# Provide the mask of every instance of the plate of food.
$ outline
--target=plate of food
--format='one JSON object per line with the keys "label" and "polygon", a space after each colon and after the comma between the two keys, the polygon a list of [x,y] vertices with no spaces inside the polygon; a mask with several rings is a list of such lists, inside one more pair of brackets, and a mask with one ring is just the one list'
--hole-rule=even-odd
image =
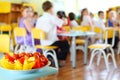
{"label": "plate of food", "polygon": [[28,53],[22,52],[23,53],[16,54],[12,53],[14,54],[5,53],[5,54],[0,60],[0,69],[1,69],[8,72],[16,74],[17,73],[18,74],[19,73],[20,74],[31,73],[42,69],[50,65],[50,63],[46,57],[42,54],[37,52],[32,53]]}

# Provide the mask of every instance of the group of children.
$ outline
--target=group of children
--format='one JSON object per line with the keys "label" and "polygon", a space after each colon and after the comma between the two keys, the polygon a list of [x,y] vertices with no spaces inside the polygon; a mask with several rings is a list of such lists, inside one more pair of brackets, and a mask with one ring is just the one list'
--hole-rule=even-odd
{"label": "group of children", "polygon": [[[79,24],[76,22],[75,18],[75,14],[72,12],[69,13],[67,17],[64,11],[59,11],[57,12],[57,16],[54,16],[53,5],[50,1],[47,1],[43,3],[42,8],[44,12],[42,16],[38,17],[38,14],[35,12],[34,11],[32,7],[27,6],[23,7],[22,14],[22,18],[21,18],[19,23],[19,27],[25,28],[27,33],[26,41],[27,45],[32,46],[32,39],[31,34],[32,28],[35,28],[43,30],[46,34],[47,37],[46,40],[45,40],[43,45],[47,45],[58,46],[58,48],[59,49],[55,50],[57,55],[57,57],[60,62],[63,66],[65,63],[65,61],[67,57],[67,54],[69,51],[70,46],[67,40],[59,40],[57,35],[57,31],[58,29],[63,27],[64,26],[76,27],[79,26]],[[86,9],[88,8],[84,8],[81,12],[80,23],[81,23],[80,25],[83,26],[93,26],[91,27],[96,26],[101,27],[103,29],[105,28],[105,24],[103,20],[104,20],[104,13],[103,11],[99,11],[98,13],[98,17],[99,17],[98,21],[95,22],[93,18],[95,16],[92,14],[90,15],[88,10]],[[120,13],[118,13],[117,18],[113,18],[114,16],[112,11],[109,12],[109,17],[107,21],[107,25],[111,27],[115,27],[117,23],[117,27],[118,26],[120,25]],[[24,44],[23,41],[23,39],[18,37],[17,40],[19,44]],[[116,41],[118,38],[117,36]],[[117,45],[117,40],[116,43]]]}
{"label": "group of children", "polygon": [[[93,31],[94,27],[99,27],[103,30],[107,27],[112,27],[116,29],[116,26],[118,30],[119,26],[120,26],[120,11],[119,10],[115,11],[111,10],[108,11],[108,17],[109,18],[105,19],[105,15],[104,11],[98,11],[98,18],[95,22],[94,15],[95,14],[90,13],[87,8],[85,8],[81,10],[79,22],[80,23],[79,25],[75,19],[75,14],[72,12],[71,11],[68,15],[68,18],[67,19],[70,27],[73,28],[71,27],[86,26],[91,26]],[[115,37],[115,44],[113,48],[116,49],[117,49],[119,40],[119,34],[117,30],[116,30]],[[111,43],[111,40],[113,39],[108,39],[108,43]],[[105,21],[106,19],[106,23]]]}

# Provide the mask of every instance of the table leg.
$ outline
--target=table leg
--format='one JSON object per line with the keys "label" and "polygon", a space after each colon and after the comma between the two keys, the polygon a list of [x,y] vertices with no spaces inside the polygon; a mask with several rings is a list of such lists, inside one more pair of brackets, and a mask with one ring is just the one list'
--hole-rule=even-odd
{"label": "table leg", "polygon": [[76,37],[72,37],[72,48],[71,52],[72,64],[72,68],[75,68],[76,66]]}
{"label": "table leg", "polygon": [[70,60],[72,63],[72,46],[71,44],[70,51]]}
{"label": "table leg", "polygon": [[87,64],[87,60],[88,52],[88,37],[86,35],[85,40],[85,47],[84,60],[84,64]]}

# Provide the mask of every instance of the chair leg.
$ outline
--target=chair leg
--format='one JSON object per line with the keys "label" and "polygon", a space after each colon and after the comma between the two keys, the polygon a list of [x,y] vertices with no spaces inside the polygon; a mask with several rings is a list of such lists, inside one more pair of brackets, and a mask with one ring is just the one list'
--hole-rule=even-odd
{"label": "chair leg", "polygon": [[18,53],[25,52],[26,52],[27,46],[23,45],[21,45],[19,50]]}
{"label": "chair leg", "polygon": [[18,50],[19,44],[17,44],[14,50],[14,53],[18,53]]}
{"label": "chair leg", "polygon": [[50,51],[51,51],[52,54],[56,56],[56,54],[55,50],[51,49],[47,50],[43,50],[43,54],[45,54]]}
{"label": "chair leg", "polygon": [[14,50],[13,45],[13,41],[14,40],[10,39],[10,44],[11,42],[10,46],[10,50],[13,51]]}
{"label": "chair leg", "polygon": [[116,53],[120,54],[120,41],[118,47],[118,52]]}
{"label": "chair leg", "polygon": [[102,55],[101,51],[98,51],[98,57],[97,62],[97,66],[99,66],[101,58],[101,54]]}
{"label": "chair leg", "polygon": [[90,62],[89,63],[89,67],[91,67],[94,57],[96,54],[95,55],[96,50],[93,50],[91,54]]}
{"label": "chair leg", "polygon": [[50,52],[47,52],[43,55],[47,57],[49,55],[54,59],[55,63],[55,67],[59,70],[57,57],[56,54],[54,54]]}
{"label": "chair leg", "polygon": [[112,58],[113,62],[115,68],[117,68],[116,60],[115,59],[114,51],[111,47],[110,49],[112,54]]}
{"label": "chair leg", "polygon": [[109,70],[108,60],[104,50],[101,50],[102,53],[104,57],[105,63],[107,70],[108,72]]}

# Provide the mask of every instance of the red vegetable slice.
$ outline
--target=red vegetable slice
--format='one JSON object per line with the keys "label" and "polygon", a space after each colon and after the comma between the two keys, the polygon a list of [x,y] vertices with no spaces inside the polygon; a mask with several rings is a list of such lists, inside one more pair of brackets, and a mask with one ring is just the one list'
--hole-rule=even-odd
{"label": "red vegetable slice", "polygon": [[15,58],[11,56],[8,54],[7,55],[6,53],[5,58],[9,59],[7,60],[9,61],[13,63],[14,63]]}
{"label": "red vegetable slice", "polygon": [[24,64],[25,58],[26,57],[21,57],[19,60],[21,64]]}

